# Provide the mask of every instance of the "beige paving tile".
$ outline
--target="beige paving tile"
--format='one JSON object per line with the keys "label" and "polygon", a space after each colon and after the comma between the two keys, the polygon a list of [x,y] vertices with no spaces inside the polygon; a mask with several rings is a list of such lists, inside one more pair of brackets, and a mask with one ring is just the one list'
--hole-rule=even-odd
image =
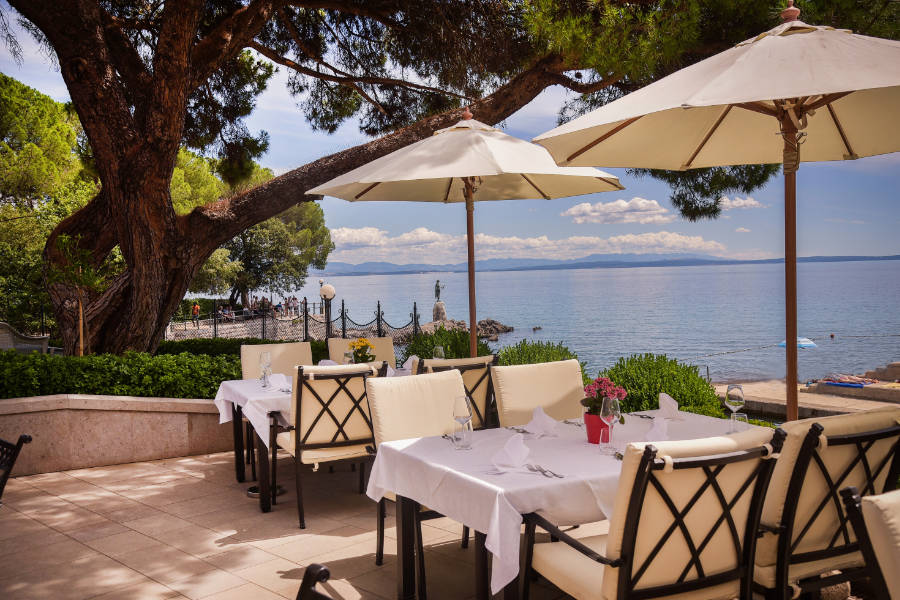
{"label": "beige paving tile", "polygon": [[96,597],[96,600],[169,600],[175,598],[184,598],[179,592],[148,578],[144,578],[140,583],[128,586]]}
{"label": "beige paving tile", "polygon": [[311,534],[306,538],[290,542],[286,544],[267,548],[268,552],[301,564],[306,564],[308,558],[337,550],[344,547],[368,543],[371,552],[375,551],[375,533],[350,526],[346,526],[321,534]]}
{"label": "beige paving tile", "polygon": [[332,579],[349,579],[376,569],[386,569],[395,573],[396,547],[386,544],[383,566],[375,566],[375,544],[365,543],[342,548],[334,551],[316,555],[306,560],[307,565],[314,562],[328,566]]}
{"label": "beige paving tile", "polygon": [[97,482],[97,486],[116,493],[126,490],[167,483],[174,483],[178,482],[185,483],[191,481],[191,478],[182,473],[164,470],[165,471],[127,479],[107,482]]}
{"label": "beige paving tile", "polygon": [[191,556],[171,546],[161,545],[140,550],[116,557],[118,561],[136,571],[166,585],[170,583],[216,569],[214,565]]}
{"label": "beige paving tile", "polygon": [[202,495],[202,496],[164,505],[160,508],[171,515],[187,518],[212,512],[218,512],[229,509],[235,505],[235,499],[231,494],[217,493],[213,495],[207,494]]}
{"label": "beige paving tile", "polygon": [[211,555],[204,558],[205,561],[210,563],[221,569],[232,572],[258,565],[278,558],[277,556],[253,546],[243,546],[220,553]]}
{"label": "beige paving tile", "polygon": [[163,545],[153,538],[134,531],[129,530],[123,533],[120,533],[109,536],[86,541],[85,544],[98,551],[111,557],[115,557],[131,553],[137,550],[142,550],[153,547],[157,547]]}
{"label": "beige paving tile", "polygon": [[129,528],[113,521],[107,521],[69,532],[68,535],[74,539],[82,542],[86,542],[123,533],[128,532]]}
{"label": "beige paving tile", "polygon": [[183,528],[161,532],[153,536],[158,540],[177,548],[194,556],[201,557],[213,554],[217,554],[232,548],[237,543],[228,539],[230,537],[214,531],[194,525],[190,525]]}
{"label": "beige paving tile", "polygon": [[203,600],[282,600],[283,597],[252,583],[245,583],[245,584],[225,591],[216,593],[210,596],[206,596]]}
{"label": "beige paving tile", "polygon": [[80,558],[98,554],[97,552],[81,543],[71,539],[67,538],[63,540],[45,545],[36,546],[4,556],[3,561],[3,568],[0,572],[0,578],[4,579],[25,577],[29,572],[51,570],[57,565],[71,562]]}
{"label": "beige paving tile", "polygon": [[396,597],[396,590],[393,591],[393,595],[382,595],[374,593],[364,588],[356,586],[353,582],[345,579],[339,579],[333,578],[326,582],[318,584],[317,588],[331,597],[336,600],[386,600]]}
{"label": "beige paving tile", "polygon": [[112,482],[132,479],[148,475],[160,474],[166,472],[161,467],[147,463],[132,463],[125,464],[74,470],[65,472],[67,475],[88,481],[99,485]]}
{"label": "beige paving tile", "polygon": [[36,535],[52,529],[42,523],[21,513],[17,513],[19,517],[5,519],[0,527],[0,541],[28,535]]}
{"label": "beige paving tile", "polygon": [[94,525],[104,524],[109,520],[98,514],[70,503],[66,503],[56,506],[33,511],[29,515],[39,522],[63,532],[68,532]]}
{"label": "beige paving tile", "polygon": [[288,597],[295,597],[305,569],[296,563],[280,558],[275,559],[249,568],[234,571],[234,574],[277,594]]}
{"label": "beige paving tile", "polygon": [[182,528],[192,525],[189,521],[161,512],[161,513],[133,520],[125,521],[121,524],[126,527],[152,537],[164,532]]}
{"label": "beige paving tile", "polygon": [[157,509],[146,505],[136,501],[132,501],[128,507],[111,512],[104,515],[110,520],[117,522],[122,523],[152,516],[167,514]]}
{"label": "beige paving tile", "polygon": [[168,585],[185,596],[194,600],[206,597],[217,593],[244,585],[246,581],[226,571],[216,569],[202,573],[172,583]]}
{"label": "beige paving tile", "polygon": [[[9,554],[23,552],[36,547],[45,547],[52,544],[68,540],[68,536],[51,528],[43,527],[42,528],[16,537],[7,538],[0,540],[0,557]],[[0,531],[6,526],[6,523],[0,521]],[[0,558],[0,565],[4,561]]]}

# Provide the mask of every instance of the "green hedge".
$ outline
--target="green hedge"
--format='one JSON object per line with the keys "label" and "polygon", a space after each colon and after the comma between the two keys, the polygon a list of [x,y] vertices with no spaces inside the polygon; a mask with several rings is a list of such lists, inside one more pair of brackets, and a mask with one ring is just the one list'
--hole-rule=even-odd
{"label": "green hedge", "polygon": [[[399,365],[404,363],[409,356],[415,355],[421,358],[433,358],[434,347],[439,345],[444,347],[445,358],[466,358],[470,356],[469,343],[469,330],[447,330],[441,327],[433,333],[423,333],[413,337],[404,348],[400,349],[397,359]],[[491,348],[480,339],[477,345],[477,355],[482,356],[491,354]]]}
{"label": "green hedge", "polygon": [[[578,356],[568,348],[560,343],[543,342],[539,341],[523,340],[514,345],[501,348],[499,352],[499,365],[515,365],[532,364],[574,359],[578,360]],[[586,385],[590,380],[585,373],[585,363],[581,361],[582,377]]]}
{"label": "green hedge", "polygon": [[682,364],[663,355],[643,354],[619,359],[613,367],[600,372],[600,376],[605,376],[626,389],[629,394],[621,404],[622,412],[633,412],[658,408],[659,393],[664,392],[675,398],[682,410],[717,417],[725,417],[722,406],[712,385],[700,375],[696,366]]}
{"label": "green hedge", "polygon": [[[252,345],[288,342],[295,340],[276,340],[256,338],[194,338],[178,341],[165,341],[160,344],[156,352],[157,355],[172,354],[179,354],[185,352],[198,355],[203,354],[213,356],[234,356],[240,358],[240,345]],[[319,340],[310,340],[314,365],[320,360],[328,358],[327,342]]]}
{"label": "green hedge", "polygon": [[0,398],[11,398],[68,393],[183,398],[213,398],[222,380],[241,379],[240,359],[230,356],[195,355],[186,353],[151,356],[145,353],[128,352],[121,356],[108,354],[79,357],[33,353],[23,354],[13,351],[0,352]]}

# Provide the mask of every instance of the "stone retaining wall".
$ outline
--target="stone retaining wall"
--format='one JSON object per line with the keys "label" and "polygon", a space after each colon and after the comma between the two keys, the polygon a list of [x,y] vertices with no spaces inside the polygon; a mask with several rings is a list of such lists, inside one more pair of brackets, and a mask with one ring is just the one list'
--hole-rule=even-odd
{"label": "stone retaining wall", "polygon": [[34,441],[23,448],[13,471],[14,476],[226,451],[233,448],[231,424],[219,425],[219,413],[211,400],[61,394],[57,395],[0,400],[0,438],[14,442],[21,433],[31,434]]}

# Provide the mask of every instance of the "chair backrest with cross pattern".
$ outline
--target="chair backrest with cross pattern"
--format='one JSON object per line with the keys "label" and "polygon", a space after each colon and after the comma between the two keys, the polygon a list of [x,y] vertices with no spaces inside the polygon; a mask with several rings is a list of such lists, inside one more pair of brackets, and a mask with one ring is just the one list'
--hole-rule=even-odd
{"label": "chair backrest with cross pattern", "polygon": [[24,444],[30,443],[32,440],[31,435],[21,434],[16,443],[8,442],[0,439],[0,498],[1,500],[6,483],[10,476],[18,456]]}
{"label": "chair backrest with cross pattern", "polygon": [[430,373],[451,370],[456,370],[461,373],[466,393],[473,407],[473,427],[478,430],[486,427],[497,426],[496,417],[496,407],[494,402],[490,371],[492,365],[496,365],[499,357],[492,355],[473,358],[449,359],[426,359],[419,362],[419,373]]}
{"label": "chair backrest with cross pattern", "polygon": [[774,584],[778,589],[789,584],[790,573],[800,564],[814,565],[818,573],[862,563],[858,545],[839,496],[839,489],[855,486],[861,495],[878,494],[894,489],[900,472],[900,407],[883,409],[786,423],[782,426],[788,435],[779,463],[774,474],[763,512],[763,523],[768,527],[781,529],[780,535],[768,534],[760,542],[756,561],[760,572],[774,571]]}
{"label": "chair backrest with cross pattern", "polygon": [[694,440],[627,444],[606,549],[606,557],[621,560],[619,566],[606,566],[602,584],[603,597],[610,599],[658,597],[694,591],[697,598],[749,597],[754,551],[763,499],[784,433],[755,427],[739,434]]}
{"label": "chair backrest with cross pattern", "polygon": [[365,385],[366,377],[372,374],[372,367],[363,365],[316,366],[312,367],[300,366],[296,369],[293,387],[291,421],[295,428],[291,433],[295,436],[294,444],[300,451],[319,448],[354,445],[374,441]]}

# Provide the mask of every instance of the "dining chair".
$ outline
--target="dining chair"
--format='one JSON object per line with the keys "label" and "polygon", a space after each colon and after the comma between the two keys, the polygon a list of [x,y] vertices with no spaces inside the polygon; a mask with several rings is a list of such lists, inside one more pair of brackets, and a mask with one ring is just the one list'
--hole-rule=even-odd
{"label": "dining chair", "polygon": [[2,500],[3,493],[7,482],[11,474],[12,470],[24,444],[32,442],[32,437],[27,434],[21,434],[16,443],[8,442],[4,440],[0,439],[0,500]]}
{"label": "dining chair", "polygon": [[[279,373],[292,378],[296,365],[313,365],[312,359],[311,344],[307,342],[290,342],[285,343],[241,345],[241,359],[242,379],[258,379],[261,374],[259,359],[261,353],[267,350],[270,354],[272,373]],[[245,419],[245,462],[252,468],[252,479],[256,480],[256,468],[254,434],[251,423]]]}
{"label": "dining chair", "polygon": [[[523,560],[520,578],[522,600],[528,600],[532,572],[537,572],[566,593],[579,600],[647,599],[660,597],[699,598],[706,600],[733,598],[750,600],[754,553],[762,503],[785,433],[756,428],[732,435],[693,440],[627,444],[608,534],[574,538],[536,513],[526,515]],[[536,528],[540,526],[558,541],[535,543]]]}
{"label": "dining chair", "polygon": [[753,590],[769,599],[786,599],[839,583],[865,577],[864,561],[839,496],[839,489],[854,485],[863,496],[894,490],[900,475],[900,408],[889,407],[865,412],[789,422],[782,425],[787,437],[764,506],[761,526],[764,533],[758,544]]}
{"label": "dining chair", "polygon": [[[396,368],[396,359],[393,338],[389,336],[371,337],[366,338],[372,346],[374,351],[375,361],[386,361],[391,368]],[[338,363],[343,363],[344,354],[350,350],[350,343],[356,339],[348,338],[328,338],[328,345],[329,359]]]}
{"label": "dining chair", "polygon": [[866,573],[871,591],[877,600],[900,600],[900,530],[900,489],[882,494],[861,497],[856,487],[850,486],[841,490],[845,509],[857,539],[865,564]]}
{"label": "dining chair", "polygon": [[498,365],[498,355],[489,355],[473,358],[449,359],[425,359],[418,362],[418,373],[431,373],[456,369],[462,376],[466,394],[470,401],[473,409],[473,429],[480,429],[497,426],[497,412],[491,380],[491,366]]}
{"label": "dining chair", "polygon": [[[408,377],[371,378],[366,381],[367,395],[371,409],[376,451],[383,442],[448,434],[453,432],[454,424],[452,413],[455,399],[466,394],[461,373],[457,369]],[[421,529],[421,521],[444,516],[426,507],[420,507],[415,524],[417,598],[424,600],[426,596],[423,545]],[[395,501],[395,496],[389,493],[377,503],[376,565],[383,564],[384,544],[384,529],[387,501]],[[468,527],[463,527],[463,536],[466,540],[469,535]]]}
{"label": "dining chair", "polygon": [[325,582],[330,578],[330,573],[327,567],[316,563],[312,563],[306,567],[302,581],[295,600],[332,600],[330,597],[315,589],[316,584]]}
{"label": "dining chair", "polygon": [[281,448],[289,453],[294,460],[299,527],[306,528],[302,494],[302,465],[314,465],[314,470],[321,463],[350,462],[359,466],[359,493],[365,493],[365,464],[371,459],[367,447],[374,443],[371,419],[366,394],[366,378],[372,373],[371,366],[366,365],[296,366],[292,391],[292,403],[288,427],[278,428],[276,413],[270,413],[271,487],[275,504],[277,448]]}
{"label": "dining chair", "polygon": [[280,373],[292,378],[296,365],[313,365],[311,346],[310,342],[290,342],[282,343],[251,345],[241,345],[241,366],[243,379],[259,379],[260,373],[259,357],[262,352],[266,351],[270,353],[272,373]]}
{"label": "dining chair", "polygon": [[581,418],[584,410],[580,402],[584,397],[584,393],[581,366],[577,360],[570,360],[524,365],[491,367],[491,378],[499,416],[499,424],[504,427],[525,425],[531,421],[534,409],[539,406],[551,417],[557,420]]}

